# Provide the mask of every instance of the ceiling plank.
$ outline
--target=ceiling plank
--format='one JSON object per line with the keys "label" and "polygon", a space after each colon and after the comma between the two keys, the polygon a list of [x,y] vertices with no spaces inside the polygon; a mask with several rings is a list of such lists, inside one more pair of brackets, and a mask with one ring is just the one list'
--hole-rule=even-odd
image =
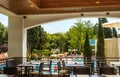
{"label": "ceiling plank", "polygon": [[32,2],[31,8],[33,6],[34,7],[35,6],[38,10],[40,7],[40,0],[30,0],[31,4]]}
{"label": "ceiling plank", "polygon": [[[94,2],[99,1],[97,0],[0,0],[0,6],[4,8],[9,10],[10,11],[18,15],[37,14],[44,14],[59,13],[67,13],[82,12],[91,12],[95,11],[93,12],[100,11],[120,11],[120,0],[99,0],[101,2],[97,4]],[[32,6],[34,7],[31,7]]]}
{"label": "ceiling plank", "polygon": [[[40,3],[41,3],[40,8],[58,8],[71,7],[80,7],[93,6],[101,6],[114,5],[120,5],[119,2],[120,4],[120,0],[41,0]],[[98,2],[100,3],[95,3]]]}

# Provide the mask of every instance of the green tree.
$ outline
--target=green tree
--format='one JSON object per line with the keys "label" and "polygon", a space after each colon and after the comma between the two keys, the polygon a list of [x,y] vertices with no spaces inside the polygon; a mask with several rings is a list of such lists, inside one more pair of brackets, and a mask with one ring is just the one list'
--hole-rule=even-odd
{"label": "green tree", "polygon": [[84,53],[83,49],[84,51],[84,42],[86,37],[85,34],[87,28],[88,31],[90,36],[88,37],[93,38],[94,38],[93,25],[90,21],[83,21],[79,20],[81,21],[77,21],[77,23],[75,23],[75,25],[69,29],[70,30],[66,33],[67,37],[69,37],[68,41],[69,45],[69,47],[67,48],[72,49],[77,49],[78,53],[81,53],[81,51]]}
{"label": "green tree", "polygon": [[6,52],[8,50],[7,46],[8,48],[7,44],[8,46],[8,27],[5,27],[1,22],[0,25],[0,45],[2,45],[1,50],[0,48],[0,52],[3,51],[1,52]]}
{"label": "green tree", "polygon": [[117,37],[116,38],[118,37],[117,32],[115,28],[113,28],[113,37]]}
{"label": "green tree", "polygon": [[28,51],[32,53],[32,52],[34,49],[41,50],[45,48],[45,45],[47,38],[46,32],[44,30],[41,26],[38,26],[27,30],[27,43]]}
{"label": "green tree", "polygon": [[[85,21],[85,25],[89,35],[90,40],[91,38],[93,38],[91,39],[96,38],[94,34],[94,25],[88,20],[89,21]],[[86,39],[86,36],[85,37]]]}
{"label": "green tree", "polygon": [[6,43],[8,43],[8,28],[6,27],[1,23],[0,24],[0,38],[1,36],[0,41],[0,45]]}
{"label": "green tree", "polygon": [[101,18],[98,18],[99,25],[98,28],[97,43],[97,51],[96,56],[99,57],[105,57],[104,48],[104,32],[102,27]]}
{"label": "green tree", "polygon": [[84,35],[85,31],[85,26],[83,22],[81,21],[78,22],[74,24],[77,26],[72,26],[76,29],[77,33],[77,45],[78,49],[77,47],[78,52],[81,52],[82,50],[82,43],[81,43],[83,35]]}
{"label": "green tree", "polygon": [[59,49],[61,53],[64,52],[65,45],[66,43],[66,39],[65,34],[61,33],[55,33],[53,34],[47,34],[47,36],[48,40],[46,46],[48,47],[46,48],[50,50],[55,49]]}
{"label": "green tree", "polygon": [[89,42],[89,37],[87,29],[86,31],[86,37],[84,45],[84,56],[87,57],[91,57],[92,53],[91,52],[91,48]]}
{"label": "green tree", "polygon": [[69,39],[67,36],[65,39],[63,51],[68,52],[69,47],[70,45],[68,41]]}
{"label": "green tree", "polygon": [[56,45],[56,49],[57,47],[59,49],[61,53],[65,51],[63,51],[65,43],[65,38],[63,33],[54,33],[53,36],[55,36],[54,43]]}
{"label": "green tree", "polygon": [[[104,32],[105,38],[111,38],[112,36],[112,32],[111,28],[104,28]],[[106,23],[108,22],[107,18],[101,18],[101,24]]]}

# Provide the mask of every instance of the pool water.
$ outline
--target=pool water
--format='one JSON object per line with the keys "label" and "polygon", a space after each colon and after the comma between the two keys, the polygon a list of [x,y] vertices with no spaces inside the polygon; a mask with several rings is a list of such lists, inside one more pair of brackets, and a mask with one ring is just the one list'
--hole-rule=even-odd
{"label": "pool water", "polygon": [[[51,73],[54,74],[58,74],[58,72],[56,71],[54,71],[54,66],[57,64],[52,64],[51,69]],[[39,64],[37,64],[35,68],[35,71],[39,71]],[[43,71],[43,74],[49,74],[49,72],[45,71]]]}
{"label": "pool water", "polygon": [[[57,62],[52,61],[54,62],[52,62],[51,70],[52,74],[58,74],[58,71],[54,71],[54,66],[56,65],[57,67]],[[84,63],[84,60],[82,59],[75,59],[74,61],[79,63],[80,62]],[[39,65],[40,64],[36,65],[35,69],[37,70],[35,71],[39,71]],[[48,72],[44,71],[43,74],[50,74]],[[44,67],[46,67],[45,64]]]}
{"label": "pool water", "polygon": [[[54,68],[55,64],[52,64],[51,70],[52,74],[57,74],[57,71],[54,71]],[[6,67],[6,64],[1,64],[0,66],[0,70],[1,70],[5,69],[3,68]],[[39,71],[39,64],[36,64],[35,69],[34,67],[35,70],[33,71]],[[48,72],[45,71],[42,73],[46,74],[50,74]]]}
{"label": "pool water", "polygon": [[0,70],[1,70],[5,69],[3,68],[6,67],[6,64],[1,64],[0,66]]}

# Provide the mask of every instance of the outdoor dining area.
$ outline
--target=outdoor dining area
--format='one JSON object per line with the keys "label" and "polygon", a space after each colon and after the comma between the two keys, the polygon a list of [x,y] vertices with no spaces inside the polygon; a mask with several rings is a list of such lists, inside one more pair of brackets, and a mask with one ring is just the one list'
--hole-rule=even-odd
{"label": "outdoor dining area", "polygon": [[[24,62],[17,64],[17,63],[15,59],[6,59],[6,64],[5,62],[4,66],[2,70],[0,67],[1,71],[0,77],[120,77],[120,64],[119,60],[118,60],[115,58],[110,58],[106,59],[106,62],[100,62],[101,60],[98,61],[97,59],[94,61],[89,61],[85,62],[85,58],[79,57],[65,57],[61,59],[52,59],[48,58],[43,60],[32,60]],[[111,62],[109,61],[107,60],[111,60]],[[1,65],[3,65],[2,63]]]}

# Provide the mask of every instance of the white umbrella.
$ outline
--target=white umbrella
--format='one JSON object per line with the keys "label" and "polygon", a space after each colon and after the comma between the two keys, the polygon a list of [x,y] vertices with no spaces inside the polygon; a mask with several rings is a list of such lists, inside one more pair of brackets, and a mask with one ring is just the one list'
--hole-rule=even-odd
{"label": "white umbrella", "polygon": [[111,23],[107,23],[101,24],[104,26],[102,27],[111,28],[120,27],[120,22],[115,22]]}
{"label": "white umbrella", "polygon": [[60,57],[56,54],[52,54],[51,57]]}
{"label": "white umbrella", "polygon": [[112,28],[112,38],[113,36],[113,28],[120,27],[120,22],[115,22],[111,23],[106,23],[103,24],[102,23],[103,27],[108,28]]}

